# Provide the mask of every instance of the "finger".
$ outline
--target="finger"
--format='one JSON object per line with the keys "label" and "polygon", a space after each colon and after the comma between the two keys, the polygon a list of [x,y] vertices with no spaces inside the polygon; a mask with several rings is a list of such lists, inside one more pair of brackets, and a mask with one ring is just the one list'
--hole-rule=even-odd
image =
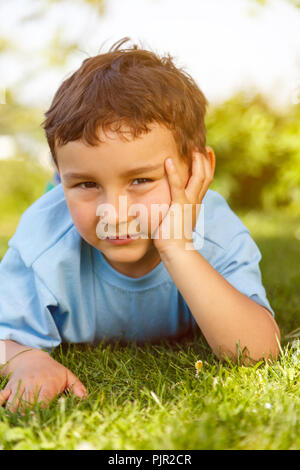
{"label": "finger", "polygon": [[198,152],[194,152],[192,158],[192,174],[189,180],[188,185],[186,189],[186,194],[189,200],[195,202],[198,200],[198,197],[202,190],[206,177],[206,168],[204,162],[205,157],[202,153]]}
{"label": "finger", "polygon": [[200,192],[199,196],[200,200],[202,200],[210,185],[213,180],[213,171],[211,167],[211,163],[209,157],[203,156],[203,164],[205,168],[205,179]]}
{"label": "finger", "polygon": [[176,202],[176,201],[180,202],[185,196],[184,186],[176,167],[174,160],[171,158],[167,158],[165,162],[166,169],[170,187],[172,201]]}
{"label": "finger", "polygon": [[17,387],[12,387],[12,391],[6,405],[8,409],[12,412],[15,412],[19,406],[20,405],[20,401],[24,392],[25,388],[25,386],[19,380],[19,383]]}
{"label": "finger", "polygon": [[38,400],[37,400],[41,407],[47,407],[50,403],[59,393],[52,392],[54,391],[52,390],[48,390],[50,389],[46,387],[48,386],[42,386],[40,389],[38,397]]}
{"label": "finger", "polygon": [[78,383],[74,383],[69,390],[70,392],[79,397],[82,399],[86,399],[87,397],[87,391],[80,382]]}
{"label": "finger", "polygon": [[37,402],[41,385],[36,385],[35,389],[31,388],[29,388],[25,389],[22,399],[23,404],[26,406],[34,403]]}
{"label": "finger", "polygon": [[68,370],[67,373],[67,385],[66,389],[72,393],[84,399],[87,397],[87,391],[85,387],[82,383],[72,372]]}
{"label": "finger", "polygon": [[10,388],[6,388],[0,391],[0,404],[1,406],[6,402],[9,397],[11,393],[11,389]]}
{"label": "finger", "polygon": [[20,400],[19,399],[18,409],[21,413],[22,416],[25,416],[25,411],[26,409],[30,409],[31,410],[34,406],[34,405],[33,401],[29,401],[24,399],[24,394]]}

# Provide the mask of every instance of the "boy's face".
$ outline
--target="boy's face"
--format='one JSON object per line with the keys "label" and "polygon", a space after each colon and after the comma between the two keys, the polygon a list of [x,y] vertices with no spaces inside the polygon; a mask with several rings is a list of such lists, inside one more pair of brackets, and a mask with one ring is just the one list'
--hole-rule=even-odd
{"label": "boy's face", "polygon": [[[112,132],[100,135],[101,141],[105,141],[97,146],[89,146],[79,140],[70,142],[56,149],[58,169],[61,178],[67,204],[74,223],[78,231],[84,240],[97,249],[101,251],[109,263],[118,271],[133,277],[138,277],[147,273],[160,262],[160,258],[151,238],[151,234],[156,227],[151,226],[151,204],[171,204],[171,197],[169,184],[163,161],[172,156],[185,187],[188,183],[189,175],[188,165],[180,158],[174,138],[170,130],[154,122],[151,126],[151,131],[135,139],[126,134],[128,141],[122,140],[117,133]],[[129,209],[132,204],[143,204],[148,215],[148,238],[138,238],[125,244],[117,245],[97,237],[96,229],[101,217],[96,214],[97,206],[108,203],[114,206],[116,217],[114,226],[117,235],[129,234],[128,228],[136,216],[128,215]],[[119,219],[119,196],[127,196],[127,220],[123,216]],[[156,169],[140,171],[133,174],[128,172],[147,165],[156,166]],[[74,173],[86,175],[77,178]],[[111,227],[109,222],[106,227]]]}

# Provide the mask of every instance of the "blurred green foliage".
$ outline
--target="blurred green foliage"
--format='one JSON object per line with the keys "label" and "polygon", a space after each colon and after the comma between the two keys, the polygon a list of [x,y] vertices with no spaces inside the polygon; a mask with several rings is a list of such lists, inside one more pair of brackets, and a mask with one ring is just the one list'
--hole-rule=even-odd
{"label": "blurred green foliage", "polygon": [[44,133],[41,126],[41,122],[43,118],[43,110],[36,106],[31,106],[27,104],[21,103],[17,100],[15,94],[9,89],[5,89],[5,104],[0,106],[0,135],[7,135],[14,136],[17,144],[18,136],[25,134],[36,141],[42,141]]}
{"label": "blurred green foliage", "polygon": [[288,207],[294,211],[300,213],[300,105],[294,105],[284,112],[274,111],[269,107],[261,96],[257,96],[250,98],[245,95],[239,94],[226,102],[209,110],[207,118],[207,142],[216,152],[216,163],[215,180],[211,188],[219,191],[228,201],[234,209],[270,209],[276,207]]}
{"label": "blurred green foliage", "polygon": [[[300,214],[300,105],[293,106],[284,113],[274,112],[260,96],[250,98],[245,95],[237,95],[221,105],[210,108],[207,117],[207,144],[214,148],[216,155],[216,167],[215,178],[211,187],[221,193],[235,211],[286,209],[295,215]],[[18,146],[18,159],[0,160],[0,255],[4,252],[8,239],[14,232],[21,214],[39,197],[45,192],[46,184],[52,178],[52,173],[41,166],[36,158],[32,158]],[[28,131],[31,137],[40,143],[42,138],[41,127],[34,131],[34,124],[43,118],[42,113],[34,108],[32,113],[9,100],[5,106],[0,107],[0,128],[9,134],[16,136],[21,130]]]}
{"label": "blurred green foliage", "polygon": [[44,191],[46,182],[51,174],[50,172],[45,170],[36,162],[28,157],[23,159],[13,160],[0,160],[1,187],[0,188],[0,207],[1,221],[5,214],[10,214],[17,215],[27,209]]}
{"label": "blurred green foliage", "polygon": [[51,172],[47,171],[35,160],[27,156],[23,156],[18,159],[0,160],[0,261],[7,249],[7,243],[15,231],[23,212],[37,199],[44,193],[47,181],[51,178]]}

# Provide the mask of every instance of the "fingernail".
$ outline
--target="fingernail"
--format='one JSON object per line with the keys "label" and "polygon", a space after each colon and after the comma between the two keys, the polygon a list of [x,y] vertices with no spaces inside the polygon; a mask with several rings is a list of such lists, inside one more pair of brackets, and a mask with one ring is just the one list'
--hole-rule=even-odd
{"label": "fingernail", "polygon": [[81,398],[85,398],[87,395],[87,394],[86,390],[82,389],[80,389],[80,396]]}
{"label": "fingernail", "polygon": [[172,158],[167,158],[166,162],[169,167],[173,166],[173,162]]}

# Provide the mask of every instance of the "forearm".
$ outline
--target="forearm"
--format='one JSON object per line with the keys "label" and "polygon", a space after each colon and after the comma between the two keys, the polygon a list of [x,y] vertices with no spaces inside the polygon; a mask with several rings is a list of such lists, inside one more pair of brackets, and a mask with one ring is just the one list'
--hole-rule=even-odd
{"label": "forearm", "polygon": [[165,266],[190,309],[198,325],[215,354],[219,357],[229,356],[235,359],[237,355],[237,344],[242,352],[246,346],[248,356],[256,361],[263,357],[276,359],[279,351],[277,336],[280,341],[279,329],[273,317],[262,307],[232,286],[224,277],[220,275],[200,253],[195,250],[174,251],[170,253],[160,254]]}
{"label": "forearm", "polygon": [[17,342],[10,340],[0,340],[0,374],[5,377],[10,371],[9,367],[11,362],[13,358],[22,353],[27,351],[32,350],[38,351],[42,353],[43,351],[37,349],[32,347],[23,345]]}

